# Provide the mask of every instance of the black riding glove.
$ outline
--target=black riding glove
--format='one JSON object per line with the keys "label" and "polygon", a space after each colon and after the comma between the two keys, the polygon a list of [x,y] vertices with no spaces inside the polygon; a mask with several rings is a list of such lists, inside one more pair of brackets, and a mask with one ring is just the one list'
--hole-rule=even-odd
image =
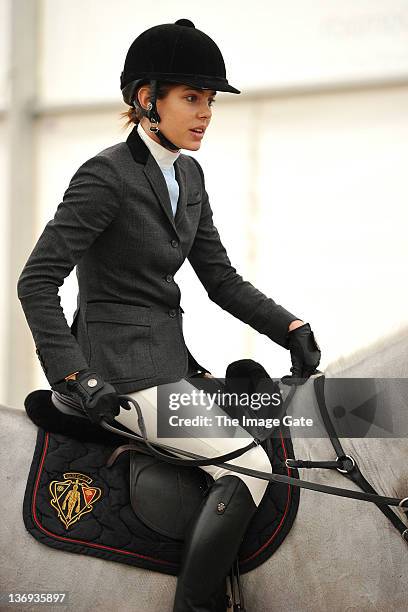
{"label": "black riding glove", "polygon": [[76,379],[71,379],[67,380],[66,385],[67,392],[75,398],[80,400],[82,408],[90,420],[98,425],[103,418],[110,422],[119,414],[121,406],[119,397],[113,386],[102,379],[103,378],[91,370],[83,370],[78,373]]}
{"label": "black riding glove", "polygon": [[293,378],[308,379],[315,371],[320,362],[321,352],[309,323],[306,323],[288,333],[288,347],[290,351],[292,364],[291,370]]}

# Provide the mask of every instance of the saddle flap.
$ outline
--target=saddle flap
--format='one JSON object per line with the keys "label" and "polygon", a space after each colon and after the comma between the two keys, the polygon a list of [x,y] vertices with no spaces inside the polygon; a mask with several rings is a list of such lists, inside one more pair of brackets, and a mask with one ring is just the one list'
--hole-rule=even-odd
{"label": "saddle flap", "polygon": [[152,457],[132,451],[130,459],[130,499],[132,508],[138,519],[151,529],[160,534],[176,540],[184,540],[189,523],[198,512],[208,488],[214,480],[211,476],[199,468],[186,466],[177,466],[169,464]]}

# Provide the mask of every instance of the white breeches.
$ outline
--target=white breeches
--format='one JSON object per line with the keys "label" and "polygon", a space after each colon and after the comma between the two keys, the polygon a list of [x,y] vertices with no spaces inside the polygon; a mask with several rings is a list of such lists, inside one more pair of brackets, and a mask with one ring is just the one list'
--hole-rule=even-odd
{"label": "white breeches", "polygon": [[[125,394],[136,400],[141,409],[149,442],[156,442],[210,458],[228,453],[248,445],[253,439],[250,434],[238,426],[233,437],[212,437],[208,438],[192,437],[189,429],[189,437],[183,438],[157,438],[157,386]],[[210,474],[215,480],[227,474],[235,475],[245,482],[252,495],[254,502],[258,506],[268,485],[268,481],[230,471],[225,468],[213,465],[200,467]],[[265,472],[272,473],[271,465],[266,452],[261,446],[256,446],[238,457],[229,461],[231,464]],[[133,406],[131,410],[122,409],[120,414],[114,419],[138,434],[141,434],[137,422],[136,410]],[[179,383],[184,391],[189,387],[196,389],[189,381],[182,379]],[[212,410],[213,414],[226,414],[224,410],[215,404]]]}

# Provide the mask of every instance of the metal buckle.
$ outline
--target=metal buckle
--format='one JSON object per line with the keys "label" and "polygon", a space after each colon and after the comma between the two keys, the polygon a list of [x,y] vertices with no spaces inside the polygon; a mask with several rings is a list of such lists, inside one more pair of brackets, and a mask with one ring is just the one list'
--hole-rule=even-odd
{"label": "metal buckle", "polygon": [[151,125],[149,126],[149,130],[152,132],[157,133],[159,130],[158,123],[155,117],[149,117],[149,118]]}
{"label": "metal buckle", "polygon": [[406,529],[401,533],[403,534],[401,534],[404,540],[408,543],[408,529]]}
{"label": "metal buckle", "polygon": [[337,467],[336,469],[341,473],[346,474],[352,471],[352,469],[356,466],[355,461],[352,456],[348,455],[344,455],[344,457],[336,457],[336,461],[340,461],[345,459],[349,459],[351,461],[352,465],[351,469],[344,469]]}
{"label": "metal buckle", "polygon": [[296,459],[291,458],[287,458],[286,460],[285,458],[285,464],[287,468],[292,469],[296,469],[296,466],[288,464],[290,463],[288,462],[295,462],[296,464]]}
{"label": "metal buckle", "polygon": [[[405,502],[408,502],[408,497],[405,497],[400,501],[398,505],[404,512],[408,512],[408,507],[401,505]],[[408,532],[408,528],[406,531]]]}

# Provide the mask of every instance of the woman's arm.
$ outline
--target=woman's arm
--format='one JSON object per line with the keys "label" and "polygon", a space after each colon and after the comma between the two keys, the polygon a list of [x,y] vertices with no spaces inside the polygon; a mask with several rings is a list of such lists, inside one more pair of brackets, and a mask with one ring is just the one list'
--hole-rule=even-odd
{"label": "woman's arm", "polygon": [[64,280],[94,241],[106,228],[118,214],[122,195],[122,182],[111,161],[102,155],[97,155],[83,164],[74,175],[52,220],[48,222],[26,263],[17,283],[17,292],[36,346],[36,351],[47,378],[51,385],[72,373],[88,368],[88,364],[76,339],[71,332],[61,307],[58,291]]}
{"label": "woman's arm", "polygon": [[214,223],[208,196],[205,189],[203,172],[198,162],[194,159],[201,175],[203,186],[203,196],[201,216],[195,239],[188,258],[199,279],[207,291],[209,298],[231,314],[267,336],[280,345],[287,348],[289,325],[302,325],[303,321],[269,298],[240,276],[232,266]]}

